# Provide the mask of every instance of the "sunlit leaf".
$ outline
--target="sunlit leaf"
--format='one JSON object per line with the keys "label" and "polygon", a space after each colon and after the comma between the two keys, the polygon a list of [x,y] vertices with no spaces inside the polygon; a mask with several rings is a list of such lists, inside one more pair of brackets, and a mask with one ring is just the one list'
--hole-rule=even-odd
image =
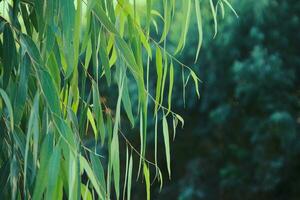
{"label": "sunlit leaf", "polygon": [[168,174],[169,172],[169,179],[171,175],[170,160],[170,150],[169,133],[167,121],[165,115],[163,115],[163,121],[162,119],[163,127],[163,132],[165,148],[165,152],[167,164]]}

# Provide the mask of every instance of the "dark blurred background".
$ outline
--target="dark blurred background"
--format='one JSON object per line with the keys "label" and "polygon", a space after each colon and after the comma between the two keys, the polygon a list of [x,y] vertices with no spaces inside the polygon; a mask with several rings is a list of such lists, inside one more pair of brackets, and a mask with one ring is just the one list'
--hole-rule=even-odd
{"label": "dark blurred background", "polygon": [[[182,87],[180,66],[176,67],[175,89],[173,95],[173,109],[184,117],[185,125],[183,129],[178,129],[176,140],[171,144],[172,164],[172,179],[165,178],[163,190],[159,193],[159,187],[154,183],[152,187],[152,199],[178,199],[182,200],[203,199],[209,200],[220,199],[228,200],[241,199],[300,199],[300,64],[300,0],[261,0],[257,1],[247,0],[240,1],[236,0],[231,1],[239,16],[238,20],[227,7],[224,20],[219,13],[218,36],[213,40],[213,24],[209,7],[209,1],[201,0],[204,36],[204,41],[198,62],[194,65],[194,60],[198,42],[196,20],[192,14],[191,24],[185,49],[177,56],[179,60],[193,68],[203,81],[200,86],[201,97],[198,101],[192,81],[186,86],[186,98],[185,109],[182,98]],[[176,46],[182,27],[177,25],[182,18],[179,12],[173,25],[169,36],[168,49],[173,50]],[[137,183],[132,194],[134,199],[145,199],[144,185]],[[166,175],[163,139],[159,141],[159,164]],[[153,137],[148,139],[148,148],[154,151]],[[130,139],[135,140],[138,146],[138,133]],[[155,80],[155,67],[151,71]],[[162,30],[162,25],[158,24],[158,29]],[[149,131],[153,130],[153,126],[149,125]],[[161,9],[157,2],[157,9]]]}

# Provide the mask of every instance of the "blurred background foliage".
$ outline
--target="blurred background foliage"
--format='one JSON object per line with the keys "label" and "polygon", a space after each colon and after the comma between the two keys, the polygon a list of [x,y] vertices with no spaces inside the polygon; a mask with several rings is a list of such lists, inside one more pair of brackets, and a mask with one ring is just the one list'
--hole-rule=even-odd
{"label": "blurred background foliage", "polygon": [[[176,111],[183,114],[185,121],[185,126],[177,132],[176,138],[171,147],[172,161],[172,181],[166,181],[161,193],[158,186],[153,186],[154,199],[207,199],[300,199],[300,136],[299,132],[300,124],[300,50],[299,46],[300,36],[300,2],[296,0],[281,1],[277,0],[244,1],[231,0],[240,17],[237,19],[229,9],[225,9],[225,18],[219,13],[218,36],[212,39],[214,32],[212,18],[203,17],[204,42],[200,54],[199,60],[194,65],[194,56],[196,52],[198,39],[197,34],[196,17],[192,16],[191,23],[185,48],[182,54],[177,55],[178,59],[194,69],[204,82],[200,85],[201,97],[198,101],[191,79],[187,84],[185,91],[186,100],[184,109],[184,102],[182,96],[182,90],[181,71],[179,65],[176,71],[173,98]],[[176,20],[172,26],[167,48],[175,49],[182,27],[178,26],[182,18],[179,13]],[[134,198],[139,200],[143,197],[144,189],[138,183],[135,187]],[[208,1],[201,1],[203,10],[202,15],[210,15]],[[149,146],[154,146],[153,139],[149,138]],[[164,158],[161,154],[159,163],[165,163]],[[137,134],[133,134],[132,139],[138,141]],[[158,30],[162,30],[162,25],[158,24]],[[149,129],[154,129],[150,124]],[[160,6],[158,0],[156,6]]]}

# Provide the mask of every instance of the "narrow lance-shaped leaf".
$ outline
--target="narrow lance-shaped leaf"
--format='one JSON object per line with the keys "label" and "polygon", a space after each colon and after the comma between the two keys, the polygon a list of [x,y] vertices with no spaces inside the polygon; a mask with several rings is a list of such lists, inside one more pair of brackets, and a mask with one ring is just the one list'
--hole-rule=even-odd
{"label": "narrow lance-shaped leaf", "polygon": [[127,184],[127,200],[130,200],[131,198],[131,186],[132,178],[133,162],[132,153],[131,153],[129,161],[128,173]]}
{"label": "narrow lance-shaped leaf", "polygon": [[168,71],[168,59],[166,58],[168,58],[165,54],[164,58],[164,62],[163,73],[162,84],[161,89],[161,93],[160,97],[161,96],[160,100],[160,104],[163,104],[164,95],[165,85],[167,75]]}
{"label": "narrow lance-shaped leaf", "polygon": [[16,48],[13,33],[11,27],[7,24],[4,25],[3,36],[3,50],[4,48],[3,55],[3,64],[4,68],[3,77],[3,87],[6,88],[6,87],[9,82],[10,76],[11,78],[11,73],[15,64],[16,60]]}
{"label": "narrow lance-shaped leaf", "polygon": [[160,41],[161,42],[165,40],[169,31],[171,22],[172,3],[172,1],[166,0],[164,2],[163,0],[164,12],[164,26],[162,35]]}
{"label": "narrow lance-shaped leaf", "polygon": [[94,6],[92,6],[93,13],[96,15],[97,20],[99,20],[104,26],[107,30],[108,31],[114,34],[118,35],[118,32],[115,27],[113,23],[110,21],[105,12],[102,8],[99,2],[99,1],[94,0],[90,1],[93,2]]}
{"label": "narrow lance-shaped leaf", "polygon": [[182,25],[183,28],[181,33],[179,42],[175,51],[175,55],[176,54],[181,50],[184,48],[187,34],[190,20],[190,16],[191,12],[190,13],[191,4],[191,0],[187,0],[186,4],[185,2],[182,8],[182,12],[184,13],[184,17],[182,21],[183,24]]}
{"label": "narrow lance-shaped leaf", "polygon": [[201,13],[200,2],[199,0],[195,0],[195,8],[197,21],[198,35],[198,43],[196,55],[195,60],[195,64],[197,60],[199,55],[200,50],[202,45],[203,37],[202,20]]}
{"label": "narrow lance-shaped leaf", "polygon": [[156,114],[155,118],[155,122],[154,133],[154,146],[155,144],[154,151],[155,159],[156,173],[157,173],[158,162],[157,159],[158,161],[157,156],[157,131],[158,117]]}
{"label": "narrow lance-shaped leaf", "polygon": [[88,187],[89,186],[83,185],[85,184],[81,184],[81,195],[83,200],[93,200],[92,194],[91,193]]}
{"label": "narrow lance-shaped leaf", "polygon": [[129,93],[128,85],[127,81],[128,82],[127,78],[125,77],[123,89],[122,100],[123,105],[129,120],[133,128],[134,126],[134,119],[132,111],[132,107]]}
{"label": "narrow lance-shaped leaf", "polygon": [[125,200],[126,190],[127,183],[128,173],[128,166],[129,158],[128,147],[126,144],[126,157],[125,172],[124,182],[123,191],[123,200]]}
{"label": "narrow lance-shaped leaf", "polygon": [[103,194],[103,196],[105,196],[106,190],[106,185],[104,173],[104,170],[100,160],[99,159],[95,154],[91,153],[90,154],[91,162],[93,171],[96,176],[97,180],[99,183],[101,191]]}
{"label": "narrow lance-shaped leaf", "polygon": [[162,56],[161,51],[159,47],[157,47],[156,50],[156,67],[157,77],[156,90],[155,107],[155,114],[157,110],[159,105],[161,92],[162,76],[162,70],[163,72],[162,65]]}
{"label": "narrow lance-shaped leaf", "polygon": [[10,175],[9,179],[10,177],[11,193],[12,195],[11,196],[12,200],[15,200],[17,196],[18,182],[18,177],[19,169],[17,159],[15,154],[13,154],[13,156],[10,162]]}
{"label": "narrow lance-shaped leaf", "polygon": [[132,74],[134,75],[137,80],[138,78],[140,69],[139,68],[137,65],[136,61],[131,49],[128,46],[124,40],[120,37],[115,37],[116,46],[119,50],[122,56],[128,65],[130,70],[131,70]]}
{"label": "narrow lance-shaped leaf", "polygon": [[83,168],[86,172],[88,177],[89,177],[89,179],[93,185],[93,186],[95,189],[100,198],[100,199],[104,199],[103,193],[101,191],[99,183],[98,184],[97,179],[92,169],[87,161],[84,157],[80,155],[80,163]]}
{"label": "narrow lance-shaped leaf", "polygon": [[99,91],[98,86],[94,81],[92,85],[93,97],[93,103],[94,109],[93,107],[95,117],[96,119],[97,126],[100,133],[101,139],[101,143],[103,146],[105,139],[105,128],[103,116],[103,112],[101,104]]}
{"label": "narrow lance-shaped leaf", "polygon": [[213,2],[213,0],[209,0],[210,2],[211,12],[213,17],[214,23],[214,29],[215,33],[214,34],[214,39],[216,37],[217,33],[218,26],[217,22],[217,18],[216,13]]}
{"label": "narrow lance-shaped leaf", "polygon": [[47,69],[42,68],[43,62],[42,64],[42,59],[40,55],[39,51],[36,46],[32,39],[27,36],[23,33],[20,38],[21,44],[26,50],[28,53],[31,59],[37,73],[38,81],[40,82],[41,88],[42,91],[45,96],[46,100],[51,111],[57,115],[58,116],[60,116],[60,106],[57,89],[54,85],[53,80],[50,75],[48,71],[45,70]]}
{"label": "narrow lance-shaped leaf", "polygon": [[47,186],[46,199],[53,199],[57,196],[56,191],[57,193],[56,188],[58,179],[60,179],[59,175],[60,169],[60,162],[61,156],[60,147],[58,146],[57,145],[54,149],[52,154],[50,158],[48,169],[48,182]]}
{"label": "narrow lance-shaped leaf", "polygon": [[229,4],[228,0],[222,0],[224,3],[225,1],[225,3],[236,16],[238,18],[239,17],[237,13],[230,3]]}
{"label": "narrow lance-shaped leaf", "polygon": [[[66,73],[65,77],[66,79],[70,77],[74,69],[74,57],[74,53],[76,54],[77,54],[77,52],[75,53],[74,50],[74,41],[73,42],[75,19],[75,10],[74,1],[72,0],[67,0],[63,1],[59,1],[60,3],[60,13],[63,29],[63,48],[65,59],[66,57],[67,67],[65,73]],[[79,36],[75,36],[74,40],[79,40],[78,39]],[[72,53],[69,52],[74,52]]]}
{"label": "narrow lance-shaped leaf", "polygon": [[145,154],[144,149],[145,149],[144,145],[145,147],[145,143],[144,140],[145,142],[143,131],[143,115],[141,111],[140,114],[140,127],[139,131],[140,135],[140,152],[139,167],[138,169],[137,180],[139,177],[142,165],[143,159]]}
{"label": "narrow lance-shaped leaf", "polygon": [[174,68],[172,60],[170,65],[169,80],[169,84],[168,99],[168,114],[171,108],[172,93],[174,80]]}
{"label": "narrow lance-shaped leaf", "polygon": [[33,63],[33,64],[37,65],[41,65],[42,63],[42,59],[40,55],[39,51],[34,42],[30,37],[24,34],[21,34],[20,38],[20,42],[22,46],[28,53]]}
{"label": "narrow lance-shaped leaf", "polygon": [[119,148],[119,138],[118,136],[120,119],[121,101],[121,100],[123,89],[124,77],[123,79],[124,74],[123,73],[119,73],[119,83],[120,81],[119,88],[119,95],[116,108],[116,114],[114,126],[113,131],[113,136],[110,149],[111,155],[110,166],[112,167],[113,171],[114,179],[114,183],[117,199],[119,199],[120,194],[119,190],[120,180],[120,167]]}
{"label": "narrow lance-shaped leaf", "polygon": [[13,111],[12,106],[10,100],[8,96],[4,90],[0,88],[0,94],[6,105],[8,112],[10,120],[10,128],[11,130],[9,131],[13,132],[14,130],[14,122]]}
{"label": "narrow lance-shaped leaf", "polygon": [[95,136],[95,140],[97,140],[98,136],[98,133],[96,125],[93,114],[92,113],[88,107],[87,112],[87,117],[89,121],[92,128],[93,132]]}
{"label": "narrow lance-shaped leaf", "polygon": [[143,169],[144,175],[146,186],[147,200],[150,200],[150,173],[146,163],[144,163],[144,167]]}
{"label": "narrow lance-shaped leaf", "polygon": [[146,2],[147,6],[146,22],[146,28],[148,34],[150,29],[151,15],[151,9],[152,5],[151,0],[147,0]]}
{"label": "narrow lance-shaped leaf", "polygon": [[51,157],[53,149],[52,148],[53,132],[47,134],[43,142],[40,153],[40,165],[36,179],[34,191],[32,199],[35,200],[41,199],[44,191],[47,185],[49,177],[48,176],[48,168],[49,158]]}
{"label": "narrow lance-shaped leaf", "polygon": [[171,175],[170,160],[170,150],[169,133],[167,121],[165,115],[163,115],[163,121],[162,119],[163,127],[163,132],[165,148],[165,152],[167,164],[167,166],[169,177],[170,179]]}
{"label": "narrow lance-shaped leaf", "polygon": [[109,60],[107,51],[106,46],[107,46],[106,41],[106,39],[104,31],[101,31],[100,36],[100,48],[99,52],[101,61],[100,59],[100,61],[102,64],[105,74],[105,75],[108,85],[110,85],[111,81],[111,73],[109,64]]}
{"label": "narrow lance-shaped leaf", "polygon": [[191,75],[194,81],[196,93],[197,93],[198,98],[200,98],[199,88],[198,83],[200,80],[197,76],[194,71],[191,71]]}
{"label": "narrow lance-shaped leaf", "polygon": [[37,157],[37,150],[39,129],[38,119],[38,115],[39,109],[38,111],[39,101],[39,94],[37,91],[37,95],[36,93],[33,103],[33,106],[31,111],[28,123],[28,125],[26,137],[26,141],[24,165],[24,190],[26,190],[27,182],[26,183],[27,178],[27,174],[28,168],[27,170],[28,159],[29,145],[31,138],[31,137],[34,133],[35,136],[33,137],[35,138],[33,142],[34,146],[34,152],[33,150],[34,158],[34,163],[29,163],[34,165],[33,166],[32,168],[35,169]]}

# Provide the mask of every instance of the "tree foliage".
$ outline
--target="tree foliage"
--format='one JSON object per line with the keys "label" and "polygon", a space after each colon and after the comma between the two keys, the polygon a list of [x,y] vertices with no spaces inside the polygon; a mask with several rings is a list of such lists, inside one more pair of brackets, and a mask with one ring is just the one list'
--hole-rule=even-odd
{"label": "tree foliage", "polygon": [[[147,124],[154,118],[156,123],[162,123],[167,167],[169,176],[171,172],[169,122],[173,119],[174,131],[178,120],[183,123],[182,117],[171,110],[173,83],[178,80],[173,71],[175,67],[190,75],[199,96],[198,85],[199,79],[192,69],[177,60],[174,55],[182,51],[185,46],[191,15],[196,14],[198,19],[199,42],[196,60],[201,46],[202,36],[200,1],[187,1],[179,11],[183,16],[181,35],[175,50],[171,52],[166,50],[166,41],[173,19],[177,14],[176,0],[157,1],[163,5],[163,15],[152,7],[154,3],[149,0],[143,3],[139,1],[113,0],[98,1],[94,0],[6,0],[1,2],[0,28],[1,38],[0,66],[1,72],[0,90],[1,140],[0,170],[2,187],[1,197],[15,199],[66,199],[89,199],[94,198],[105,199],[126,197],[130,199],[133,176],[133,160],[136,153],[139,160],[137,176],[142,174],[145,180],[147,199],[150,199],[150,182],[156,178],[162,185],[163,179],[161,171],[157,164],[146,159]],[[120,126],[128,121],[132,127],[140,127],[140,149],[138,150],[130,143]],[[233,9],[227,0],[221,0],[216,4],[210,0],[210,8],[215,24],[215,34],[217,29],[216,8],[224,4]],[[132,78],[137,89],[138,102],[133,106],[127,80]],[[116,100],[105,97],[99,88],[106,88],[109,92],[119,94]],[[152,94],[148,89],[150,77],[155,76],[156,91]],[[157,27],[157,23],[163,23],[163,29],[155,31],[161,38],[157,41],[150,35]],[[120,170],[120,153],[126,151],[126,167]],[[155,60],[156,75],[149,75],[151,59]],[[86,140],[92,137],[95,141],[91,146]],[[150,168],[155,168],[155,174],[150,178]],[[163,100],[168,87],[168,100]],[[150,101],[154,102],[154,108],[149,106]],[[126,113],[126,119],[122,113]],[[125,145],[121,146],[122,141]]]}

